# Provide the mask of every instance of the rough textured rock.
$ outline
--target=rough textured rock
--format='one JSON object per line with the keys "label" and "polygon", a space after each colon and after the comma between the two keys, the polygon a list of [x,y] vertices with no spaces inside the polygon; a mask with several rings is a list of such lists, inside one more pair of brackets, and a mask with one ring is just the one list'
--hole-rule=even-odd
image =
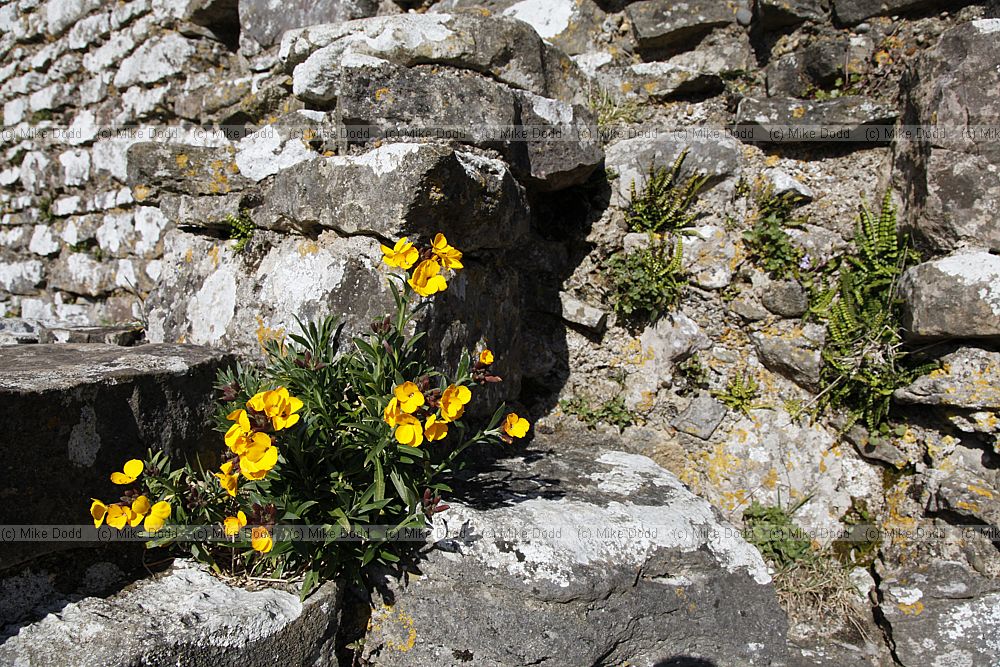
{"label": "rough textured rock", "polygon": [[838,23],[849,25],[853,25],[872,17],[889,15],[899,12],[935,7],[947,8],[948,3],[942,0],[883,0],[879,2],[874,2],[870,0],[833,0],[834,14]]}
{"label": "rough textured rock", "polygon": [[544,39],[557,46],[570,55],[591,51],[601,37],[602,23],[607,15],[594,0],[442,0],[431,6],[431,12],[450,12],[463,9],[485,8],[491,12],[526,22]]}
{"label": "rough textured rock", "polygon": [[239,18],[241,31],[265,48],[278,43],[285,31],[320,24],[334,24],[350,20],[374,16],[378,10],[378,0],[327,0],[323,2],[312,2],[308,0],[294,0],[275,3],[268,0],[239,0]]}
{"label": "rough textured rock", "polygon": [[824,2],[820,0],[759,0],[756,5],[759,20],[765,31],[793,25],[806,21],[821,23],[825,20]]}
{"label": "rough textured rock", "polygon": [[1000,409],[1000,353],[979,348],[963,347],[940,358],[941,367],[918,379],[906,387],[896,390],[894,397],[896,401],[926,405],[941,405],[980,410],[984,409],[993,410]]}
{"label": "rough textured rock", "polygon": [[725,78],[754,68],[753,52],[745,32],[737,29],[725,30],[715,30],[702,40],[696,48],[672,56],[666,60],[640,63],[630,66],[626,74],[626,81],[623,85],[632,89],[642,96],[655,100],[711,93],[722,90]]}
{"label": "rough textured rock", "polygon": [[132,187],[134,197],[140,202],[155,203],[162,192],[167,192],[194,195],[217,195],[242,190],[252,182],[240,173],[232,150],[227,149],[147,142],[140,142],[129,147],[127,153],[127,181]]}
{"label": "rough textured rock", "polygon": [[825,341],[825,327],[812,323],[803,325],[789,321],[782,321],[751,335],[752,339],[762,362],[769,369],[792,380],[803,387],[815,389],[819,388],[822,361],[820,352]]}
{"label": "rough textured rock", "polygon": [[794,280],[785,280],[781,281],[770,281],[765,288],[761,296],[762,305],[771,312],[782,317],[789,318],[801,317],[807,310],[809,305],[807,293],[800,283]]}
{"label": "rough textured rock", "polygon": [[341,592],[334,583],[324,585],[303,604],[295,594],[274,589],[251,591],[230,587],[191,561],[177,561],[168,573],[139,583],[109,598],[88,597],[23,628],[0,647],[0,662],[21,667],[127,667],[138,664],[162,667],[179,664],[201,667],[262,667],[275,664],[304,665],[335,663],[333,638],[337,630]]}
{"label": "rough textured rock", "polygon": [[625,381],[624,402],[629,409],[647,409],[652,405],[659,390],[669,385],[675,369],[675,364],[686,359],[699,350],[704,349],[710,345],[709,339],[694,321],[682,313],[674,312],[659,320],[656,324],[645,329],[626,352],[622,365],[622,371],[626,374]]}
{"label": "rough textured rock", "polygon": [[846,38],[820,41],[800,50],[785,55],[771,63],[765,70],[768,95],[772,97],[804,97],[819,90],[829,90],[835,86],[837,79],[844,76],[845,61],[848,55],[849,43]]}
{"label": "rough textured rock", "polygon": [[694,0],[682,3],[664,3],[657,0],[643,0],[627,5],[626,14],[632,26],[634,35],[640,49],[657,49],[676,46],[684,42],[703,35],[714,28],[721,27],[734,23],[736,19],[735,12],[727,3],[714,2],[710,0]]}
{"label": "rough textured rock", "polygon": [[984,579],[959,562],[944,560],[893,568],[881,577],[880,591],[884,599],[882,607],[895,647],[894,654],[905,667],[916,667],[925,665],[964,664],[970,665],[989,664],[995,660],[1000,630],[1000,594],[995,581]]}
{"label": "rough textured rock", "polygon": [[725,405],[715,399],[709,394],[701,392],[691,401],[683,413],[672,423],[675,428],[680,431],[704,440],[709,440],[727,413]]}
{"label": "rough textured rock", "polygon": [[767,570],[757,551],[735,536],[726,536],[726,525],[715,511],[684,488],[676,478],[645,457],[602,449],[591,443],[571,445],[536,439],[535,444],[556,449],[545,455],[503,460],[469,481],[469,495],[435,518],[435,541],[419,565],[421,575],[403,583],[388,579],[393,606],[375,606],[364,650],[381,665],[411,665],[467,660],[486,666],[615,664],[625,660],[637,664],[668,664],[672,661],[704,660],[720,666],[773,664],[783,659],[785,620],[775,600]]}
{"label": "rough textured rock", "polygon": [[439,145],[407,143],[388,143],[357,156],[336,156],[303,162],[278,174],[265,192],[263,205],[251,213],[254,222],[260,227],[279,230],[329,228],[346,235],[367,234],[381,238],[420,237],[427,239],[441,231],[462,251],[511,247],[527,229],[527,207],[522,190],[502,161]]}
{"label": "rough textured rock", "polygon": [[[740,102],[736,116],[736,125],[749,131],[753,141],[767,144],[836,141],[870,142],[875,143],[884,142],[885,133],[865,126],[894,125],[898,112],[885,104],[858,96],[846,96],[826,101],[815,101],[786,98],[763,99],[747,97]],[[878,140],[871,142],[872,136]]]}
{"label": "rough textured rock", "polygon": [[[542,97],[526,91],[519,91],[517,95],[520,101],[520,117],[527,143],[527,180],[542,190],[557,190],[584,183],[604,159],[604,153],[599,143],[596,121],[590,111],[584,107]],[[516,158],[512,163],[517,164]]]}
{"label": "rough textured rock", "polygon": [[987,252],[966,252],[924,263],[907,270],[900,283],[900,294],[904,301],[904,327],[908,336],[915,339],[962,338],[1000,338],[1000,258]]}
{"label": "rough textured rock", "polygon": [[906,89],[904,123],[940,129],[931,136],[901,138],[896,147],[896,177],[905,198],[908,224],[938,249],[950,249],[962,246],[1000,248],[1000,186],[996,177],[1000,166],[1000,147],[997,142],[974,134],[980,128],[993,126],[1000,117],[1000,106],[990,92],[1000,86],[1000,55],[995,47],[1000,19],[985,19],[963,24],[946,32],[935,47],[924,54],[913,71],[914,81]]}
{"label": "rough textured rock", "polygon": [[339,24],[314,26],[285,33],[279,53],[287,70],[294,73],[297,90],[323,85],[330,72],[349,53],[379,58],[407,67],[419,64],[433,64],[469,70],[487,75],[502,83],[546,97],[573,103],[584,103],[587,86],[584,76],[572,60],[554,46],[545,43],[528,24],[511,18],[484,16],[476,11],[462,14],[411,14],[371,18]]}
{"label": "rough textured rock", "polygon": [[[126,459],[144,456],[148,447],[172,454],[193,453],[214,439],[209,420],[214,408],[212,389],[217,371],[231,362],[231,357],[219,351],[184,345],[151,345],[129,348],[98,344],[70,345],[23,345],[0,348],[0,389],[6,409],[3,423],[9,433],[19,433],[17,447],[11,450],[1,486],[19,498],[17,507],[7,506],[0,517],[0,523],[13,524],[77,525],[85,515],[91,497],[112,498],[116,488],[109,481],[107,472],[118,469]],[[3,568],[27,556],[67,547],[55,542],[19,542],[4,546]]]}

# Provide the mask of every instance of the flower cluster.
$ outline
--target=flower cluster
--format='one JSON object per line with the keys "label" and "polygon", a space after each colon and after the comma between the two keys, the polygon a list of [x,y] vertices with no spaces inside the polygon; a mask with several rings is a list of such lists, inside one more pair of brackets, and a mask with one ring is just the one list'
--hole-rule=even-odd
{"label": "flower cluster", "polygon": [[428,297],[446,290],[448,284],[441,270],[456,271],[463,268],[461,260],[463,253],[451,246],[443,234],[437,233],[433,239],[429,247],[419,250],[405,237],[396,242],[392,248],[382,245],[383,260],[388,266],[408,271],[416,265],[407,281],[414,292],[423,297]]}
{"label": "flower cluster", "polygon": [[[214,473],[222,488],[232,497],[237,496],[239,475],[250,481],[261,481],[278,462],[278,451],[269,433],[284,430],[298,423],[303,402],[298,398],[290,395],[285,386],[271,390],[259,392],[246,401],[246,409],[235,410],[226,416],[228,420],[234,422],[225,435],[225,442],[230,452],[230,458],[223,462],[218,473]],[[259,526],[253,529],[261,539],[253,541],[254,548],[263,553],[269,552],[273,545],[268,534],[264,540],[265,527]],[[227,517],[223,524],[227,535],[239,533],[239,527],[230,533],[230,529],[239,524],[241,514],[243,518],[242,525],[246,525],[246,515],[241,512],[234,517]]]}
{"label": "flower cluster", "polygon": [[[384,421],[394,429],[394,438],[401,444],[412,447],[419,447],[425,439],[430,442],[444,439],[448,434],[448,425],[461,419],[472,396],[471,388],[461,384],[450,384],[444,389],[430,389],[430,380],[426,375],[415,381],[407,381],[395,387],[383,414]],[[488,367],[495,361],[492,351],[484,348],[472,370],[472,381],[500,382],[500,378],[488,372]],[[530,426],[526,419],[510,412],[503,426],[505,435],[500,436],[509,443],[515,438],[524,438]]]}
{"label": "flower cluster", "polygon": [[[146,531],[155,532],[161,529],[171,514],[172,510],[170,503],[165,501],[151,503],[148,496],[133,488],[124,492],[119,503],[108,505],[93,497],[90,511],[95,527],[99,527],[106,521],[108,525],[121,530],[127,525],[134,528],[141,523]],[[136,458],[125,462],[122,471],[111,473],[111,481],[118,485],[132,485],[144,471],[144,463]]]}

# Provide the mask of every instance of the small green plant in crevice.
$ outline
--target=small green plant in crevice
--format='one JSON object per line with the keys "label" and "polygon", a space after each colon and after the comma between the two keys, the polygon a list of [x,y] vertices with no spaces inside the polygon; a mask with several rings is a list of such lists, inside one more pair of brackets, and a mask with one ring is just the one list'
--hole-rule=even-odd
{"label": "small green plant in crevice", "polygon": [[761,406],[755,402],[760,397],[759,385],[756,379],[748,372],[734,374],[728,381],[725,390],[718,390],[710,393],[731,410],[749,413],[750,410]]}
{"label": "small green plant in crevice", "polygon": [[686,282],[682,268],[683,250],[680,237],[672,243],[662,238],[652,238],[646,247],[630,252],[617,252],[609,258],[606,265],[612,293],[611,298],[614,309],[618,315],[632,322],[655,322],[679,302],[681,292]]}
{"label": "small green plant in crevice", "polygon": [[52,207],[53,202],[51,198],[46,197],[39,200],[38,209],[39,221],[46,224],[51,224],[56,219]]}
{"label": "small green plant in crevice", "polygon": [[656,168],[651,164],[646,182],[641,192],[637,191],[635,180],[630,187],[630,203],[625,213],[625,220],[630,231],[637,232],[648,232],[656,234],[678,231],[691,226],[696,216],[690,210],[708,179],[707,175],[697,173],[682,182],[681,171],[689,151],[685,148],[669,168],[664,167]]}
{"label": "small green plant in crevice", "polygon": [[808,497],[791,508],[785,509],[779,506],[765,506],[755,500],[743,513],[743,519],[747,541],[757,547],[765,558],[779,568],[786,567],[803,560],[811,558],[814,554],[809,536],[792,521],[792,516],[808,499]]}
{"label": "small green plant in crevice", "polygon": [[837,558],[846,565],[857,566],[870,566],[876,558],[880,547],[879,532],[876,528],[876,520],[869,510],[865,501],[859,498],[854,498],[851,505],[840,520],[849,531],[847,540],[836,540],[830,547]]}
{"label": "small green plant in crevice", "polygon": [[583,397],[576,397],[560,401],[560,406],[564,412],[574,416],[585,423],[589,429],[594,429],[600,422],[617,427],[619,431],[623,431],[626,427],[636,423],[636,414],[626,407],[623,396],[618,396],[597,406],[594,400]]}
{"label": "small green plant in crevice", "polygon": [[794,210],[802,201],[801,197],[791,192],[775,195],[771,184],[757,186],[753,194],[755,202],[754,222],[750,229],[743,233],[742,239],[750,260],[773,277],[782,279],[798,277],[804,255],[803,251],[792,243],[786,229],[802,227],[803,220],[795,216]]}
{"label": "small green plant in crevice", "polygon": [[253,237],[257,228],[250,217],[249,212],[245,210],[241,210],[238,216],[231,214],[227,216],[225,221],[228,227],[229,239],[236,242],[233,246],[233,250],[236,254],[242,252]]}
{"label": "small green plant in crevice", "polygon": [[896,213],[888,191],[877,215],[862,204],[854,239],[855,253],[843,258],[839,279],[822,301],[829,304],[824,311],[827,321],[827,342],[822,352],[824,365],[821,374],[823,388],[817,406],[847,409],[850,417],[845,430],[861,420],[874,438],[888,435],[892,393],[936,366],[915,364],[909,352],[905,349],[901,329],[902,307],[897,292],[899,279],[906,269],[920,260],[898,230]]}
{"label": "small green plant in crevice", "polygon": [[592,87],[588,97],[588,106],[596,117],[599,131],[603,137],[608,135],[616,126],[638,122],[641,107],[638,101],[630,99],[623,100],[618,98],[609,91],[598,87]]}
{"label": "small green plant in crevice", "polygon": [[708,388],[709,373],[708,369],[703,365],[697,355],[692,356],[677,364],[675,377],[677,386],[677,393],[681,395],[686,395],[691,394],[700,389],[704,389]]}

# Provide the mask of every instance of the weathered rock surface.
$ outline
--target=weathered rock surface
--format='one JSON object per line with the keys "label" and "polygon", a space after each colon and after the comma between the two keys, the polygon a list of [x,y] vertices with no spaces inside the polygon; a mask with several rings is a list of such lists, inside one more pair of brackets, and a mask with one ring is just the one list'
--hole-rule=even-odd
{"label": "weathered rock surface", "polygon": [[341,592],[336,585],[328,582],[302,604],[295,594],[274,589],[251,591],[230,587],[191,561],[176,561],[171,570],[160,576],[140,582],[109,598],[91,597],[67,605],[39,621],[21,628],[0,647],[0,663],[22,667],[111,667],[187,665],[194,667],[263,667],[280,663],[290,665],[336,664],[333,639],[337,630]]}
{"label": "weathered rock surface", "polygon": [[[19,436],[10,442],[2,487],[18,498],[17,506],[7,505],[0,515],[0,524],[25,524],[78,525],[85,517],[90,497],[112,498],[116,489],[107,476],[129,458],[144,457],[148,448],[179,455],[193,453],[214,439],[209,419],[214,409],[212,389],[217,371],[231,362],[231,357],[218,351],[186,345],[152,345],[130,348],[99,344],[23,345],[0,348],[0,394],[6,407],[3,419],[4,429]],[[27,556],[66,547],[55,542],[20,542],[4,546],[2,568]]]}
{"label": "weathered rock surface", "polygon": [[278,43],[285,31],[320,24],[334,24],[350,20],[374,16],[378,10],[378,0],[328,0],[319,3],[306,0],[293,0],[276,3],[265,0],[239,0],[239,17],[241,30],[263,47],[268,47]]}
{"label": "weathered rock surface", "polygon": [[1000,106],[990,92],[1000,86],[1000,55],[995,47],[1000,19],[983,19],[960,25],[945,33],[935,47],[924,54],[914,69],[914,82],[906,88],[905,124],[926,126],[934,130],[934,137],[901,138],[896,147],[896,176],[906,201],[908,224],[938,249],[951,249],[963,246],[1000,249],[1000,144],[976,133],[982,128],[994,126],[1000,116]]}
{"label": "weathered rock surface", "polygon": [[676,478],[644,456],[536,439],[535,444],[556,449],[544,455],[505,459],[469,480],[466,498],[435,518],[436,540],[419,564],[420,574],[404,583],[388,580],[393,606],[375,606],[364,650],[380,665],[412,665],[464,660],[487,666],[613,664],[626,660],[635,664],[668,664],[672,661],[703,660],[719,666],[776,664],[784,657],[785,620],[769,584],[770,578],[758,552],[737,536],[727,536],[725,523],[710,506],[687,491]]}
{"label": "weathered rock surface", "polygon": [[259,227],[283,231],[328,228],[345,235],[365,234],[391,240],[404,236],[429,238],[442,231],[455,246],[465,251],[510,247],[527,230],[528,210],[523,191],[502,161],[434,144],[388,143],[359,155],[318,158],[296,165],[278,174],[265,192],[263,205],[251,213],[254,221]]}
{"label": "weathered rock surface", "polygon": [[766,144],[835,141],[872,142],[872,138],[877,139],[873,143],[884,142],[885,133],[872,128],[866,130],[866,126],[894,125],[897,115],[896,110],[882,103],[859,96],[845,96],[827,101],[814,101],[789,98],[770,98],[766,99],[747,97],[740,102],[736,116],[736,125],[751,132],[753,141]]}
{"label": "weathered rock surface", "polygon": [[693,41],[714,28],[723,27],[736,21],[735,11],[726,3],[714,2],[710,0],[694,0],[682,3],[664,3],[657,0],[644,0],[627,5],[626,14],[632,26],[634,35],[640,49],[656,49],[674,47],[686,41]]}
{"label": "weathered rock surface", "polygon": [[442,0],[431,6],[430,12],[451,12],[464,9],[485,8],[489,11],[528,23],[541,37],[555,45],[568,54],[573,55],[590,51],[601,36],[602,24],[607,15],[594,0]]}
{"label": "weathered rock surface", "polygon": [[624,402],[629,409],[647,409],[652,405],[659,390],[669,385],[677,363],[686,359],[699,350],[709,347],[711,342],[695,321],[682,313],[675,312],[667,315],[655,324],[644,329],[635,342],[635,349],[626,352],[621,363],[625,378]]}
{"label": "weathered rock surface", "polygon": [[689,404],[683,413],[672,423],[675,428],[680,431],[708,441],[727,413],[725,405],[715,399],[709,394],[700,392]]}
{"label": "weathered rock surface", "polygon": [[819,23],[824,21],[826,17],[824,9],[824,3],[819,0],[759,0],[756,5],[759,20],[765,31],[793,25],[806,21]]}
{"label": "weathered rock surface", "polygon": [[904,327],[908,336],[915,339],[964,338],[1000,338],[1000,257],[982,251],[962,253],[924,263],[907,270],[900,283],[900,294],[904,301]]}
{"label": "weathered rock surface", "polygon": [[849,25],[853,25],[872,17],[890,15],[895,13],[938,6],[946,8],[948,3],[941,0],[883,0],[879,2],[874,2],[870,0],[833,0],[834,14],[838,23]]}
{"label": "weathered rock surface", "polygon": [[940,358],[941,367],[919,378],[908,386],[897,390],[894,394],[894,399],[901,402],[928,405],[940,405],[981,410],[1000,410],[1000,353],[979,348],[964,347]]}
{"label": "weathered rock surface", "polygon": [[331,71],[350,53],[378,58],[406,67],[421,64],[440,65],[479,72],[507,85],[547,97],[573,103],[584,103],[587,86],[584,76],[570,58],[555,47],[545,43],[528,24],[511,18],[486,16],[476,12],[459,14],[412,14],[379,17],[338,24],[321,25],[287,32],[282,40],[280,56],[287,71],[293,72],[295,91],[326,89]]}
{"label": "weathered rock surface", "polygon": [[[520,120],[526,138],[527,166],[526,180],[542,190],[557,190],[584,183],[604,159],[604,153],[599,143],[596,121],[590,111],[584,107],[542,97],[526,91],[520,91],[516,94],[520,102]],[[507,151],[513,154],[510,161],[516,170],[518,164],[517,153]]]}
{"label": "weathered rock surface", "polygon": [[768,95],[772,97],[803,97],[818,90],[828,90],[833,88],[838,78],[842,77],[849,47],[847,39],[837,39],[817,42],[800,50],[783,56],[770,64],[766,69],[766,82]]}
{"label": "weathered rock surface", "polygon": [[812,323],[803,325],[789,321],[781,321],[751,336],[761,360],[767,368],[806,388],[819,389],[820,375],[823,365],[820,352],[825,341],[825,327]]}
{"label": "weathered rock surface", "polygon": [[702,40],[694,49],[677,54],[665,60],[639,63],[630,66],[625,75],[626,80],[623,85],[630,87],[640,95],[655,100],[716,92],[723,88],[725,77],[752,70],[754,66],[753,53],[745,32],[735,29],[715,30]]}
{"label": "weathered rock surface", "polygon": [[1000,632],[1000,595],[995,581],[981,577],[959,562],[943,560],[904,567],[894,566],[881,577],[880,591],[884,599],[881,607],[891,630],[895,655],[905,667],[942,664],[984,665],[994,663],[998,647],[997,637]]}

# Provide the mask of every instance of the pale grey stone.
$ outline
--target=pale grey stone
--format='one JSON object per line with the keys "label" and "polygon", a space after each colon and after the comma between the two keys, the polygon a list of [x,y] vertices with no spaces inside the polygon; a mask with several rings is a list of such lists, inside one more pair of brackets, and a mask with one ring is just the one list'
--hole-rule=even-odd
{"label": "pale grey stone", "polygon": [[688,406],[671,424],[680,431],[704,440],[709,440],[727,413],[727,407],[708,394],[700,391],[697,396],[691,400]]}
{"label": "pale grey stone", "polygon": [[607,312],[589,305],[565,292],[560,292],[560,299],[563,319],[597,333],[603,332],[606,326],[608,316]]}
{"label": "pale grey stone", "polygon": [[278,3],[271,0],[239,0],[239,15],[241,31],[265,48],[278,43],[285,31],[320,24],[336,24],[355,19],[375,16],[378,9],[378,2],[374,0],[328,0],[324,2],[315,2],[308,0],[290,0]]}
{"label": "pale grey stone", "polygon": [[[458,655],[490,667],[541,664],[563,667],[605,663],[665,664],[696,655],[720,667],[774,664],[784,659],[785,616],[775,602],[767,569],[757,551],[735,536],[729,537],[718,512],[691,493],[673,476],[644,456],[609,450],[597,443],[542,437],[535,442],[557,453],[539,457],[511,457],[469,481],[465,502],[449,502],[451,509],[435,517],[435,541],[422,562],[421,575],[405,582],[385,581],[395,600],[392,609],[376,603],[371,628],[365,640],[365,653],[385,665],[452,664]],[[389,649],[406,641],[410,626],[416,637],[406,653]],[[401,612],[409,619],[404,629],[394,619]],[[656,524],[657,532],[641,532]]]}
{"label": "pale grey stone", "polygon": [[114,85],[121,89],[139,83],[147,84],[154,83],[183,72],[189,59],[194,55],[196,49],[193,42],[176,33],[167,33],[161,37],[144,42],[130,55],[123,60],[114,78]]}
{"label": "pale grey stone", "polygon": [[899,292],[904,301],[904,328],[907,336],[914,339],[965,338],[1000,338],[1000,257],[987,252],[977,251],[955,254],[951,256],[930,261],[908,269],[901,280]]}

